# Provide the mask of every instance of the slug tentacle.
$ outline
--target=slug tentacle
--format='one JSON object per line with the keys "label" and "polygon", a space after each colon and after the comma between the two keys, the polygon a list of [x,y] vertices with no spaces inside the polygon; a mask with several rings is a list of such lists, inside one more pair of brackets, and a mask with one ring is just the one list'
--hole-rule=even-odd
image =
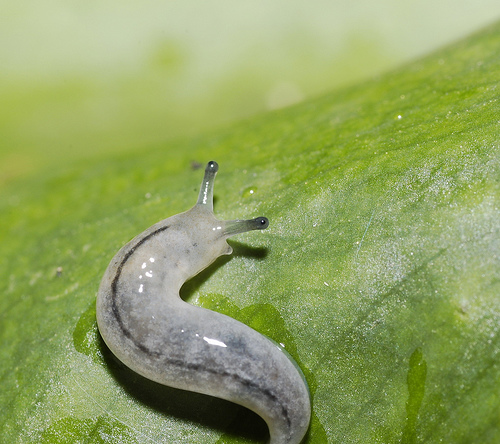
{"label": "slug tentacle", "polygon": [[310,401],[307,385],[300,370],[290,357],[272,341],[249,327],[227,316],[186,303],[179,297],[179,291],[184,282],[208,266],[221,255],[231,253],[231,248],[226,241],[228,237],[251,230],[266,229],[269,223],[265,217],[248,220],[218,221],[213,214],[213,186],[218,167],[217,162],[208,162],[197,203],[192,209],[159,222],[127,243],[113,258],[102,279],[97,298],[97,321],[101,335],[112,352],[126,365],[139,374],[164,385],[211,395],[240,404],[258,413],[268,424],[272,444],[299,444],[306,433],[310,418]]}
{"label": "slug tentacle", "polygon": [[216,173],[218,172],[218,164],[214,161],[210,161],[206,166],[204,178],[201,186],[199,195],[197,205],[204,205],[208,210],[213,211],[213,192]]}
{"label": "slug tentacle", "polygon": [[265,217],[259,217],[254,219],[248,220],[234,220],[225,222],[225,226],[223,232],[225,236],[230,237],[234,235],[253,230],[259,230],[266,229],[269,225],[269,220]]}

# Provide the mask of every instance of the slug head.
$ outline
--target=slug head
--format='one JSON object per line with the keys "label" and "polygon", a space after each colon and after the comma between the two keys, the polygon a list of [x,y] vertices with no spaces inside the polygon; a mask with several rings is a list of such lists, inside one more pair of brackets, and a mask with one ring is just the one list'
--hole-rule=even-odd
{"label": "slug head", "polygon": [[186,263],[183,264],[187,277],[192,277],[208,266],[220,256],[231,254],[232,249],[226,242],[228,238],[234,235],[254,230],[261,230],[267,228],[269,224],[268,218],[263,217],[247,220],[239,220],[221,221],[216,219],[213,210],[213,193],[215,177],[218,170],[218,165],[215,161],[211,161],[207,164],[197,203],[194,207],[178,216],[179,236],[183,238],[183,242],[192,249],[192,253],[186,255]]}

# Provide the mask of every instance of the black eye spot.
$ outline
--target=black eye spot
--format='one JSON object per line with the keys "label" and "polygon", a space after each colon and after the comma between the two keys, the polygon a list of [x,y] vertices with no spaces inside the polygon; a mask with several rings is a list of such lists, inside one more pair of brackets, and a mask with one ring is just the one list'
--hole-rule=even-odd
{"label": "black eye spot", "polygon": [[210,171],[217,172],[218,170],[218,166],[217,162],[213,161],[209,161],[206,168],[206,171]]}
{"label": "black eye spot", "polygon": [[257,218],[258,229],[264,229],[268,227],[269,225],[269,220],[265,217],[259,217],[261,218]]}

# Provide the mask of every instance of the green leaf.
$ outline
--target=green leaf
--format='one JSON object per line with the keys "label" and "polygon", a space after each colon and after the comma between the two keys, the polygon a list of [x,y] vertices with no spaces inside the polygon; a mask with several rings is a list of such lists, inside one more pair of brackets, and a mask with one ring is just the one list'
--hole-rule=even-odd
{"label": "green leaf", "polygon": [[95,321],[95,296],[104,269],[120,246],[156,221],[189,208],[195,202],[202,173],[196,165],[215,158],[221,166],[216,185],[216,215],[224,219],[266,215],[272,223],[267,231],[242,235],[234,242],[234,256],[219,261],[184,286],[182,296],[191,303],[230,314],[282,343],[303,369],[310,384],[314,413],[308,443],[375,443],[402,442],[495,443],[500,441],[500,297],[500,122],[499,118],[500,28],[498,24],[455,45],[373,81],[193,139],[71,166],[59,171],[46,171],[4,187],[0,202],[2,259],[0,271],[0,428],[3,442],[82,443],[219,443],[264,442],[267,431],[259,417],[218,399],[163,387],[138,377],[115,360],[100,340]]}

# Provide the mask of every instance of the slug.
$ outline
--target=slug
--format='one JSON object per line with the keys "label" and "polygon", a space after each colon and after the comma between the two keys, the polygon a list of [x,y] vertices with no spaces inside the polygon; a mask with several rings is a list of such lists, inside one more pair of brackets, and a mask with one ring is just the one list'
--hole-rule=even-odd
{"label": "slug", "polygon": [[271,340],[242,323],[222,314],[185,303],[178,294],[183,283],[213,263],[219,256],[231,254],[232,249],[226,242],[227,238],[240,233],[268,228],[269,221],[264,217],[248,220],[218,221],[213,213],[213,190],[218,164],[212,160],[207,165],[196,205],[188,211],[168,218],[156,224],[137,236],[118,251],[107,268],[99,288],[96,305],[98,328],[107,346],[118,359],[138,374],[164,385],[214,396],[245,406],[261,416],[269,426],[270,444],[297,444],[301,442],[309,426],[311,411],[309,390],[303,374],[290,356]]}

